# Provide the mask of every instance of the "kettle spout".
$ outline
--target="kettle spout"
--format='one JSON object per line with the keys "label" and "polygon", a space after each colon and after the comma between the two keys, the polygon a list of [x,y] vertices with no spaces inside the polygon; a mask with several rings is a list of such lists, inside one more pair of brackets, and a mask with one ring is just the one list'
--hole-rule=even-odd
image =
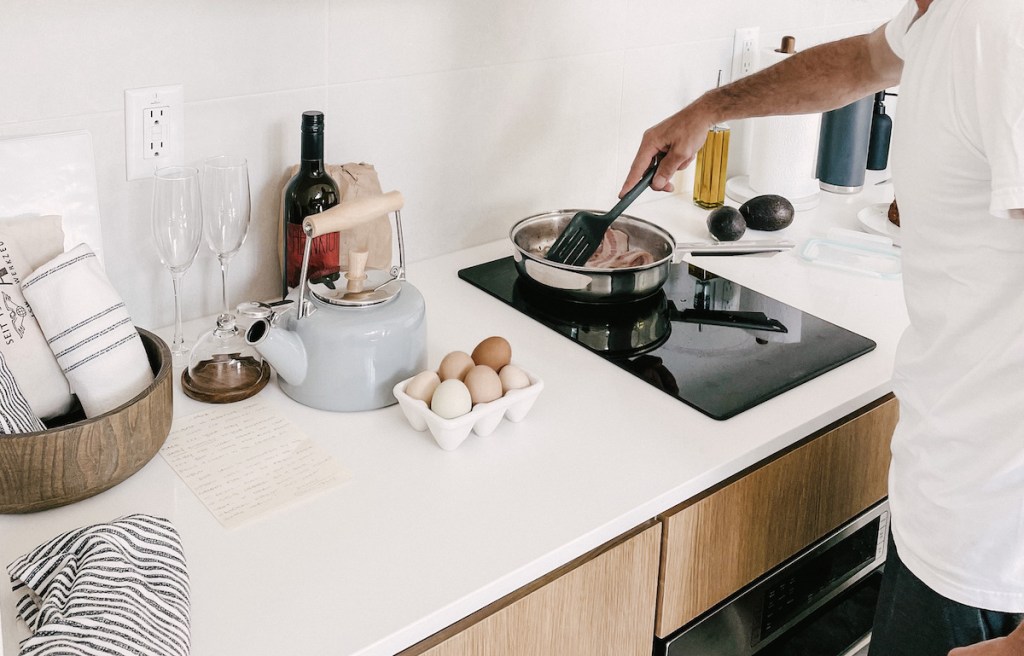
{"label": "kettle spout", "polygon": [[257,350],[289,385],[301,385],[307,374],[307,357],[302,341],[294,332],[273,326],[267,319],[262,318],[255,321],[245,333],[245,341]]}

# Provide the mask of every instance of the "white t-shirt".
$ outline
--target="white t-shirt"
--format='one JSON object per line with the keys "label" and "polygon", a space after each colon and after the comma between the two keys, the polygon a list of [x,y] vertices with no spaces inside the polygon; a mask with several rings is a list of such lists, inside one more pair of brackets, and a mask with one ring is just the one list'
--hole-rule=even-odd
{"label": "white t-shirt", "polygon": [[917,6],[911,0],[885,30],[891,49],[905,61],[892,146],[893,179],[901,217],[904,289],[911,323],[897,350],[894,386],[901,405],[901,419],[893,439],[890,490],[893,535],[900,555],[908,568],[937,593],[967,605],[1004,612],[1024,612],[1024,219],[1008,218],[1008,209],[1024,208],[1024,0],[936,0],[916,21]]}

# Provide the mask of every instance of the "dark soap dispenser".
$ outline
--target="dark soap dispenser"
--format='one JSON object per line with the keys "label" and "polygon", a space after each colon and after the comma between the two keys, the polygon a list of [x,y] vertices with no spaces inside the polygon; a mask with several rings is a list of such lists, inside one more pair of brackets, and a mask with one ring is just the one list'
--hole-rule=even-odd
{"label": "dark soap dispenser", "polygon": [[886,114],[884,100],[887,95],[894,95],[883,90],[876,93],[874,99],[874,106],[871,124],[866,169],[871,170],[884,170],[887,166],[892,127],[892,118]]}

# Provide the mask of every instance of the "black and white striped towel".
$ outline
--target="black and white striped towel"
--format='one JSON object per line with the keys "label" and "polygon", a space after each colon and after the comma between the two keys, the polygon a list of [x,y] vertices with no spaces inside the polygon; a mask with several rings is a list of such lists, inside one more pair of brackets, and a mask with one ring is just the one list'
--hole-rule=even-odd
{"label": "black and white striped towel", "polygon": [[117,407],[144,391],[154,378],[144,347],[120,296],[110,283],[93,251],[84,243],[53,259],[31,273],[22,283],[22,292],[32,308],[43,334],[88,417],[94,417]]}
{"label": "black and white striped towel", "polygon": [[26,622],[33,635],[21,643],[20,656],[187,656],[190,650],[190,590],[185,561],[178,533],[168,521],[148,515],[134,514],[111,522],[72,530],[53,539],[8,565],[14,591],[23,594],[17,604],[18,616]]}
{"label": "black and white striped towel", "polygon": [[45,430],[44,425],[34,413],[29,403],[22,392],[19,385],[7,364],[4,355],[0,351],[0,432],[5,434],[35,432]]}

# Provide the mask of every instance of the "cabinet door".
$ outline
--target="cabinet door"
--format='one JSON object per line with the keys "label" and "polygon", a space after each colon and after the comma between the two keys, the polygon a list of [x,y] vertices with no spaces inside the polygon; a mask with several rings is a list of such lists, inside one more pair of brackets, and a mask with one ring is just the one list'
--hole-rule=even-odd
{"label": "cabinet door", "polygon": [[663,638],[884,497],[887,492],[887,474],[890,457],[889,443],[898,415],[898,403],[891,394],[844,419],[782,455],[743,474],[719,488],[662,516],[665,538],[663,553],[663,583],[660,592],[656,634]]}
{"label": "cabinet door", "polygon": [[661,525],[656,523],[638,534],[606,550],[600,550],[555,573],[553,580],[546,577],[522,591],[496,603],[499,609],[484,608],[482,619],[474,616],[403,652],[401,656],[535,656],[548,654],[562,656],[650,656],[656,599]]}

